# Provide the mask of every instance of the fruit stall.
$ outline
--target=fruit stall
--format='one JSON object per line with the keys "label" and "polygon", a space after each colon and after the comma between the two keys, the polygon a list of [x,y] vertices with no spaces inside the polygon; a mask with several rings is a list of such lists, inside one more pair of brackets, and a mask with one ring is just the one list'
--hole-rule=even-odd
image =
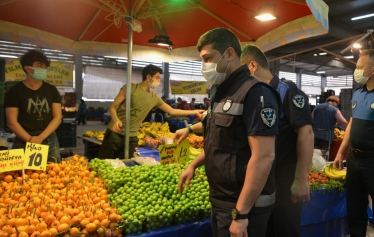
{"label": "fruit stall", "polygon": [[[120,160],[102,160],[95,158],[89,160],[83,156],[76,155],[69,157],[58,164],[52,163],[46,164],[45,170],[19,169],[0,173],[0,236],[23,237],[33,236],[50,237],[87,236],[91,237],[118,236],[212,236],[209,218],[210,214],[209,187],[204,167],[197,168],[195,176],[188,188],[180,195],[177,187],[180,175],[191,161],[203,150],[204,142],[202,137],[190,133],[183,145],[168,144],[168,138],[172,137],[167,123],[145,123],[138,131],[139,149],[151,151],[157,161],[151,165],[141,165],[136,161],[143,158]],[[344,183],[345,171],[336,171],[329,165],[323,170],[309,169],[308,178],[312,192],[310,201],[304,204],[301,222],[303,237],[317,236],[340,236],[349,234],[346,223],[346,213]],[[94,131],[85,132],[87,138],[100,141],[102,132]],[[0,153],[0,162],[6,158],[5,153]],[[173,153],[175,157],[168,157]],[[154,151],[159,149],[158,154]]]}

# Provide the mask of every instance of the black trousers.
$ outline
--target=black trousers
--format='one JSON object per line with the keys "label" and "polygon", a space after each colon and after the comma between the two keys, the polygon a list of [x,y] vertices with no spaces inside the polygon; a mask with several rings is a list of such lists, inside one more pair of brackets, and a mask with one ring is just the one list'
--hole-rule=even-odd
{"label": "black trousers", "polygon": [[369,158],[363,158],[354,156],[351,152],[349,152],[347,160],[346,194],[347,200],[348,223],[351,237],[365,237],[367,228],[368,221],[367,208],[369,202],[368,199],[368,194],[374,199],[374,156]]}
{"label": "black trousers", "polygon": [[[211,220],[212,231],[214,237],[229,237],[230,235],[229,229],[232,222],[231,210],[220,208],[212,205]],[[248,237],[265,237],[266,231],[266,227],[271,211],[271,209],[264,210],[266,211],[255,213],[249,213],[248,220],[249,224],[247,229]]]}
{"label": "black trousers", "polygon": [[269,219],[266,236],[269,237],[299,237],[300,235],[301,224],[302,203],[293,203],[291,200],[291,187],[295,177],[296,164],[292,164],[290,165],[286,165],[275,168],[276,191],[276,195],[275,206],[273,210]]}
{"label": "black trousers", "polygon": [[98,154],[98,158],[103,159],[111,159],[120,158],[120,159],[133,157],[133,155],[138,144],[138,139],[135,135],[135,137],[130,137],[129,140],[129,157],[124,157],[125,141],[125,136],[107,129],[104,135],[104,139],[101,146]]}
{"label": "black trousers", "polygon": [[86,115],[84,114],[82,114],[78,116],[78,125],[80,125],[82,123],[84,126],[86,123]]}

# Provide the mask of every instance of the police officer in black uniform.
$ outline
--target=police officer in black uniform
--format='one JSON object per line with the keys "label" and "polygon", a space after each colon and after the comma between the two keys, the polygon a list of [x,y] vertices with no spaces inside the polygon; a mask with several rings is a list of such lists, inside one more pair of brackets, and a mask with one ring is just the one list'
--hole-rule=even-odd
{"label": "police officer in black uniform", "polygon": [[198,166],[205,165],[207,175],[210,187],[210,200],[212,204],[211,224],[214,236],[224,237],[229,236],[242,236],[248,233],[248,236],[265,236],[267,222],[275,202],[274,164],[275,152],[275,139],[278,132],[278,111],[279,97],[276,91],[265,83],[251,76],[246,65],[242,66],[240,62],[241,50],[239,40],[231,31],[224,28],[217,28],[207,32],[200,37],[197,46],[202,62],[202,74],[212,85],[216,85],[216,90],[213,94],[210,109],[203,122],[205,147],[204,152],[194,160],[180,177],[180,184],[188,184]]}
{"label": "police officer in black uniform", "polygon": [[346,130],[344,138],[334,161],[334,168],[341,169],[345,150],[349,147],[350,149],[347,160],[347,167],[346,186],[348,221],[351,237],[362,237],[366,236],[368,218],[367,214],[368,198],[368,194],[374,199],[374,176],[373,174],[374,168],[374,79],[374,49],[362,50],[356,65],[356,69],[354,72],[354,80],[358,83],[364,86],[356,90],[353,95],[351,102],[352,116]]}
{"label": "police officer in black uniform", "polygon": [[270,84],[280,95],[282,103],[280,120],[279,121],[279,135],[277,139],[277,148],[275,173],[276,187],[276,203],[270,219],[267,232],[267,236],[273,236],[284,237],[288,236],[296,237],[300,236],[300,224],[302,208],[302,202],[308,201],[310,197],[310,191],[309,184],[307,180],[307,174],[312,159],[314,138],[312,127],[313,122],[310,111],[308,97],[291,81],[280,81],[277,75],[273,76],[269,70],[267,60],[265,54],[257,47],[253,45],[245,45],[242,49],[241,60],[242,64],[248,65],[251,74]]}

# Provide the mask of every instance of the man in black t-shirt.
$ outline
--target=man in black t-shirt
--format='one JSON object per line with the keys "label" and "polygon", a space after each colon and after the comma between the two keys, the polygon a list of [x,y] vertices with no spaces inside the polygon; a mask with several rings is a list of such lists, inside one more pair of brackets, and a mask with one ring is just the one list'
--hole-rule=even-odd
{"label": "man in black t-shirt", "polygon": [[9,127],[16,136],[12,149],[21,148],[25,148],[26,142],[49,145],[48,161],[55,162],[60,162],[60,153],[58,140],[55,131],[60,124],[62,119],[60,95],[55,86],[49,84],[43,81],[47,75],[47,69],[50,63],[46,56],[41,52],[35,50],[31,50],[22,56],[20,60],[22,68],[26,74],[26,79],[22,81],[10,88],[6,95],[4,106],[6,110],[7,123]]}
{"label": "man in black t-shirt", "polygon": [[242,48],[241,63],[247,65],[252,75],[256,76],[277,90],[282,100],[282,106],[279,124],[279,133],[277,141],[277,148],[275,173],[276,189],[276,203],[270,219],[266,236],[271,237],[275,236],[282,237],[296,237],[300,236],[300,224],[302,208],[302,202],[308,201],[310,197],[310,191],[309,184],[307,180],[307,173],[312,160],[314,137],[312,127],[313,122],[310,111],[308,98],[293,82],[280,80],[277,75],[273,76],[269,70],[267,60],[265,55],[260,49],[253,45],[247,45]]}

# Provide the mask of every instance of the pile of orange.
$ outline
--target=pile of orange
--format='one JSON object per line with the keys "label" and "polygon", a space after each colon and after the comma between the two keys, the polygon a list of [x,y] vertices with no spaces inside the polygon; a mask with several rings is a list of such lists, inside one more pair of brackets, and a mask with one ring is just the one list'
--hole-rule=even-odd
{"label": "pile of orange", "polygon": [[86,158],[75,154],[73,157],[58,164],[52,163],[48,164],[46,172],[39,171],[25,170],[25,175],[23,180],[21,171],[15,171],[0,173],[0,237],[22,237],[37,236],[41,237],[70,236],[91,236],[95,237],[112,236],[117,236],[121,237],[121,230],[118,226],[121,221],[121,217],[115,208],[112,208],[107,198],[107,191],[102,180],[96,177],[89,169]]}

